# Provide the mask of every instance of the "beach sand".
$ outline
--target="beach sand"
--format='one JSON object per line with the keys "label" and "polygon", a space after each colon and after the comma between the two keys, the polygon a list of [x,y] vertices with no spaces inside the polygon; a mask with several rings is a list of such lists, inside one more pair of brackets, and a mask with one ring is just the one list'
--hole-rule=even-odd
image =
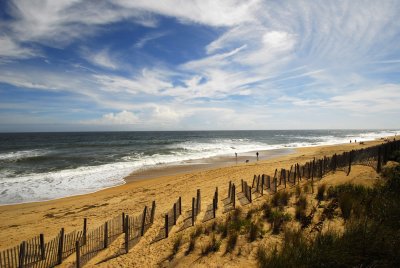
{"label": "beach sand", "polygon": [[[363,145],[357,144],[347,144],[301,148],[294,150],[288,154],[266,159],[260,151],[261,160],[257,162],[254,158],[250,159],[251,154],[243,156],[239,159],[237,165],[234,157],[228,161],[221,160],[222,164],[205,166],[188,164],[183,167],[169,167],[165,169],[148,170],[133,174],[126,178],[127,184],[89,194],[42,202],[4,206],[0,206],[0,248],[2,249],[17,245],[22,241],[42,233],[49,239],[57,235],[60,229],[64,226],[66,232],[82,228],[84,218],[88,218],[88,229],[94,228],[123,212],[132,215],[140,213],[146,205],[150,206],[154,199],[157,205],[154,224],[139,242],[129,253],[115,258],[108,259],[120,250],[122,240],[122,236],[88,263],[89,266],[99,263],[99,266],[110,267],[150,267],[159,264],[169,256],[176,233],[177,226],[173,228],[169,238],[153,244],[151,243],[163,222],[162,214],[169,210],[178,197],[182,196],[182,212],[188,210],[191,205],[191,198],[195,196],[197,189],[201,189],[203,208],[211,203],[215,188],[219,188],[220,199],[227,196],[228,181],[232,181],[239,185],[241,179],[251,182],[254,174],[263,174],[273,175],[276,168],[287,168],[296,163],[304,163],[315,157],[329,156],[333,154],[383,143],[382,139],[368,142]],[[184,264],[197,266],[226,267],[236,267],[243,266],[240,262],[247,259],[241,258],[229,261],[229,256],[221,259],[219,253],[205,262],[195,254],[181,262],[168,262],[168,265],[184,267]],[[331,184],[348,181],[360,182],[364,184],[372,184],[377,175],[371,168],[358,166],[352,170],[351,176],[345,177],[344,173],[340,172],[326,178],[326,183]],[[60,267],[69,267],[75,259],[73,254]],[[255,265],[254,257],[250,258],[247,263],[251,266]],[[253,248],[246,248],[247,254],[252,257]],[[190,228],[182,235],[187,236],[194,228]],[[368,176],[371,182],[365,182],[362,176]],[[224,217],[219,209],[216,216]],[[182,216],[178,221],[178,226],[182,222]],[[243,163],[248,158],[251,162]],[[200,220],[204,212],[199,215]]]}

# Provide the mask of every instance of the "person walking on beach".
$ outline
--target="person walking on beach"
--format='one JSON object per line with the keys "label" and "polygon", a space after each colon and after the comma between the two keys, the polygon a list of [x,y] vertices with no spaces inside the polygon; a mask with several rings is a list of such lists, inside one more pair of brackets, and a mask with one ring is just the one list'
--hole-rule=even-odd
{"label": "person walking on beach", "polygon": [[259,158],[259,152],[256,152],[257,160],[258,162]]}
{"label": "person walking on beach", "polygon": [[235,152],[236,163],[237,165],[237,159],[238,161],[237,156],[237,152]]}

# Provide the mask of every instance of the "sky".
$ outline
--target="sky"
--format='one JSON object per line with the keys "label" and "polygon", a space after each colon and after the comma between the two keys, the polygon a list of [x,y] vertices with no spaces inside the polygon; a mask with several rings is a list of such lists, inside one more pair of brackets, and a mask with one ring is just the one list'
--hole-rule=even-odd
{"label": "sky", "polygon": [[51,131],[206,130],[275,129],[383,128],[400,129],[400,1],[394,0],[333,1],[191,0],[1,0],[0,5],[0,132]]}

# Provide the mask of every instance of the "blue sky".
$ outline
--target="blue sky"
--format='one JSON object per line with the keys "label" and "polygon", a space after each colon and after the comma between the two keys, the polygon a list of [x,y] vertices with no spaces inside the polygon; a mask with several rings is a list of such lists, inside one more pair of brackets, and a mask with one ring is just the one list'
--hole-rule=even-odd
{"label": "blue sky", "polygon": [[0,2],[0,131],[86,131],[109,130],[186,130],[352,128],[399,128],[400,108],[400,1],[280,1],[150,0],[69,1],[14,0]]}

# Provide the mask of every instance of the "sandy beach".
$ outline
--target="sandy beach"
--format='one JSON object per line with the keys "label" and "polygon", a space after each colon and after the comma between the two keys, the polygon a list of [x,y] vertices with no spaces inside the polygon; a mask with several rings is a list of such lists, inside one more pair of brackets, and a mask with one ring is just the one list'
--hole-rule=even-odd
{"label": "sandy beach", "polygon": [[[383,143],[382,139],[366,142],[362,145],[353,143],[336,145],[301,148],[269,155],[265,152],[260,152],[260,161],[256,161],[254,155],[251,159],[251,154],[240,156],[237,165],[235,158],[228,159],[224,158],[214,161],[208,161],[204,164],[191,163],[181,166],[147,170],[132,174],[125,179],[128,182],[124,185],[99,191],[91,194],[70,197],[43,202],[0,206],[0,249],[16,245],[23,241],[41,233],[47,238],[53,238],[63,226],[67,232],[82,228],[84,218],[88,218],[88,229],[94,228],[105,221],[124,212],[130,215],[140,213],[145,205],[150,205],[154,199],[157,205],[154,225],[150,229],[135,247],[127,254],[104,261],[114,254],[119,246],[120,240],[116,240],[112,246],[102,252],[89,262],[89,266],[100,262],[99,266],[112,267],[154,266],[161,263],[168,256],[175,233],[174,228],[171,233],[172,238],[163,240],[154,244],[150,244],[162,223],[161,215],[168,210],[178,197],[182,196],[182,211],[188,210],[191,198],[196,195],[196,189],[201,189],[202,199],[202,205],[206,207],[211,201],[215,188],[218,187],[221,198],[227,196],[227,187],[229,180],[239,184],[241,179],[251,181],[254,174],[267,174],[272,175],[276,168],[287,168],[296,163],[303,163],[315,157],[329,156],[333,154]],[[339,172],[331,178],[327,178],[326,183],[333,183],[337,180],[357,180],[358,175],[368,173],[368,177],[377,177],[371,168],[354,168],[354,175],[343,179]],[[74,261],[74,256],[70,256],[61,266],[69,266]],[[229,266],[240,266],[240,263],[231,262]],[[214,267],[224,266],[219,261]],[[244,163],[246,159],[250,159],[249,163]],[[217,211],[219,218],[223,214]],[[199,266],[205,265],[199,262]]]}

